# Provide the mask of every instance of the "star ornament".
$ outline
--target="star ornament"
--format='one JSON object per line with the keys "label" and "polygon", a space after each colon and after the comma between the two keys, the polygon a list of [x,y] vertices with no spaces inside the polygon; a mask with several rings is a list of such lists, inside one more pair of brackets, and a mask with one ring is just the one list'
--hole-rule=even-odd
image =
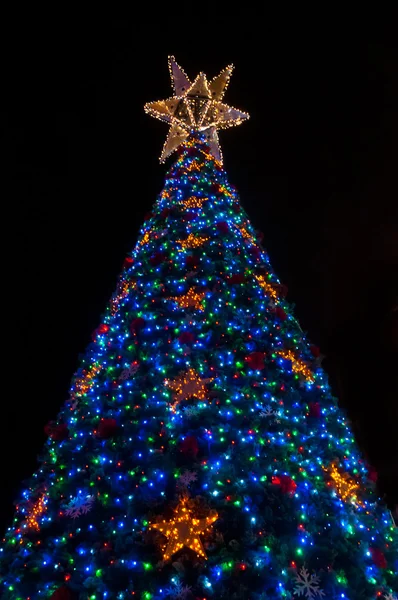
{"label": "star ornament", "polygon": [[192,398],[196,398],[199,400],[204,400],[207,395],[207,390],[206,386],[213,381],[214,378],[201,378],[199,374],[192,367],[185,372],[181,372],[174,380],[165,380],[166,387],[173,391],[173,398],[174,402],[171,406],[173,412],[176,412],[177,406],[183,401]]}
{"label": "star ornament", "polygon": [[169,521],[164,520],[160,522],[150,523],[149,529],[155,529],[168,538],[168,542],[163,554],[163,560],[168,560],[177,552],[184,547],[190,548],[199,556],[207,560],[206,554],[199,536],[204,534],[217,519],[218,515],[216,511],[211,511],[206,518],[198,519],[193,518],[187,504],[186,499],[181,499],[176,509],[174,518]]}
{"label": "star ornament", "polygon": [[204,132],[212,154],[222,164],[222,157],[219,145],[217,130],[227,128],[238,125],[249,118],[248,114],[221,102],[229,82],[234,65],[229,65],[209,83],[206,76],[202,71],[192,83],[185,73],[172,56],[169,59],[169,68],[174,91],[174,95],[170,98],[145,104],[144,109],[148,114],[171,125],[160,159],[161,163],[186,140],[191,132]]}

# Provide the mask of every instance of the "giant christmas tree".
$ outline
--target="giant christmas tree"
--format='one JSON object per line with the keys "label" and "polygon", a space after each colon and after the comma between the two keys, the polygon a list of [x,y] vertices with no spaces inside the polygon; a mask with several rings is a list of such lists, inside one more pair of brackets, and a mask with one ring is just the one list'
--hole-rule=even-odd
{"label": "giant christmas tree", "polygon": [[396,533],[388,511],[378,504],[372,475],[358,451],[345,417],[332,396],[320,363],[319,350],[307,341],[285,297],[286,290],[272,270],[267,255],[222,168],[216,130],[243,122],[247,115],[221,102],[232,71],[230,66],[209,83],[203,73],[192,82],[170,58],[174,97],[146,105],[147,111],[172,125],[161,158],[177,150],[177,158],[167,175],[164,187],[144,225],[135,248],[125,261],[117,287],[71,386],[70,396],[55,421],[47,424],[48,439],[37,470],[25,487],[1,549],[1,598],[18,600],[126,599],[147,600],[252,600],[306,598],[361,600],[396,597],[398,562]]}

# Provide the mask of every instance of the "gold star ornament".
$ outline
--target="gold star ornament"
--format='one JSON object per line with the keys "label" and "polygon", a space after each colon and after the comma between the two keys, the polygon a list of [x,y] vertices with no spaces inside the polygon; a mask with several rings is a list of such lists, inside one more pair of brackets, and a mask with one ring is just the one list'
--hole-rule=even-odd
{"label": "gold star ornament", "polygon": [[175,511],[175,517],[169,521],[164,520],[160,522],[155,522],[150,524],[149,529],[156,529],[168,538],[168,542],[163,554],[163,559],[168,560],[177,552],[184,547],[192,549],[198,556],[207,559],[200,537],[217,519],[218,515],[216,511],[210,511],[208,517],[201,519],[197,519],[193,518],[187,504],[187,499],[181,499]]}
{"label": "gold star ornament", "polygon": [[201,378],[199,374],[192,367],[185,372],[181,372],[174,380],[165,380],[165,385],[174,392],[173,397],[174,402],[171,406],[173,412],[176,412],[177,406],[183,401],[188,400],[191,398],[196,398],[199,400],[205,400],[207,395],[207,390],[206,386],[213,381],[214,378]]}
{"label": "gold star ornament", "polygon": [[144,109],[150,115],[168,123],[171,127],[160,158],[161,163],[187,139],[191,132],[204,132],[211,151],[218,162],[222,163],[222,157],[219,145],[217,130],[241,124],[249,115],[221,102],[229,82],[233,68],[232,64],[228,66],[209,83],[205,74],[201,72],[192,83],[173,57],[169,57],[169,68],[175,95],[170,98],[145,104]]}

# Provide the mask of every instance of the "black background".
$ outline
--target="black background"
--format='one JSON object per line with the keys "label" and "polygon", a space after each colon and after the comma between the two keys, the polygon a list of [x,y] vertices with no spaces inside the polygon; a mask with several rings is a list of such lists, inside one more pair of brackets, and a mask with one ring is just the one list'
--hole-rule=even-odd
{"label": "black background", "polygon": [[392,16],[385,14],[372,28],[338,15],[247,14],[243,25],[243,9],[222,9],[217,17],[208,5],[197,5],[184,15],[181,7],[170,5],[163,13],[152,9],[134,18],[84,18],[80,15],[26,15],[3,22],[2,119],[5,181],[11,176],[11,185],[3,196],[3,377],[1,515],[4,525],[10,521],[13,501],[23,480],[33,471],[45,437],[43,428],[66,399],[71,377],[116,283],[125,254],[133,247],[144,216],[162,188],[165,168],[157,163],[168,127],[144,115],[143,103],[171,95],[166,55],[173,54],[191,78],[202,69],[211,78],[232,61],[236,66],[225,101],[252,114],[249,122],[220,134],[226,170],[254,224],[262,232],[274,269],[289,288],[288,298],[296,304],[296,315],[312,341],[321,347],[334,390],[349,413],[359,442],[379,471],[380,489],[391,505],[397,501],[398,478],[397,301],[398,256],[397,177],[398,153],[398,54]]}

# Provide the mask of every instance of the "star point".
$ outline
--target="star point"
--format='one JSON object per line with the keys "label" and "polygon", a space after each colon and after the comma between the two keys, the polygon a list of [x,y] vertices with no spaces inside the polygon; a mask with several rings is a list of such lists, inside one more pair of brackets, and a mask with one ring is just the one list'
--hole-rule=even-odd
{"label": "star point", "polygon": [[171,125],[160,159],[162,162],[187,139],[191,132],[204,132],[212,153],[217,160],[222,164],[222,157],[218,140],[217,130],[241,124],[249,115],[222,102],[221,101],[228,86],[233,69],[233,65],[229,65],[209,82],[205,73],[200,72],[192,83],[186,74],[176,62],[174,56],[169,56],[169,68],[174,94],[172,98],[146,103],[143,109],[150,115]]}

